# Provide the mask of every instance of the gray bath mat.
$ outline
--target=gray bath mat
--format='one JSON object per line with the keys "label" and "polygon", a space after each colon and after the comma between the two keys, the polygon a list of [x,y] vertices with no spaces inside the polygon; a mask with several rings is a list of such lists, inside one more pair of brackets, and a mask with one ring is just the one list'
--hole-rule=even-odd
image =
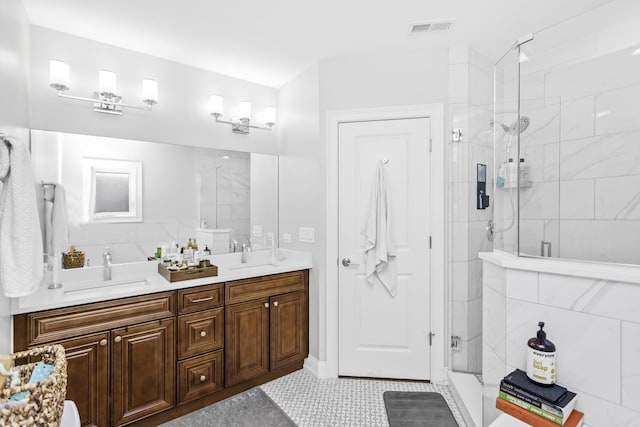
{"label": "gray bath mat", "polygon": [[408,392],[386,391],[383,396],[390,427],[459,427],[449,407],[441,394],[434,392]]}
{"label": "gray bath mat", "polygon": [[296,427],[296,424],[259,388],[257,387],[249,390],[186,415],[161,425],[161,427],[253,427],[257,426],[264,427]]}

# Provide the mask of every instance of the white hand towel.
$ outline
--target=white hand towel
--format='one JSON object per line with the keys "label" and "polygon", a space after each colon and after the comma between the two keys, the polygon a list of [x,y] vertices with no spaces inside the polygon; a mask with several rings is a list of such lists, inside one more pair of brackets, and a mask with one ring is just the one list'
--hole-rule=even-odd
{"label": "white hand towel", "polygon": [[364,253],[365,257],[365,273],[369,284],[373,285],[376,277],[383,284],[393,298],[397,292],[397,284],[394,277],[383,278],[383,273],[391,259],[396,256],[396,251],[392,225],[390,199],[390,192],[386,182],[385,165],[380,161],[377,166],[375,179],[372,190],[368,216],[364,233],[365,239]]}
{"label": "white hand towel", "polygon": [[[6,297],[19,297],[28,295],[36,291],[43,276],[43,247],[36,202],[34,180],[27,143],[23,141],[0,142],[0,172],[5,171],[0,177],[3,183],[0,199],[0,284]],[[11,162],[9,168],[5,163],[7,159]]]}
{"label": "white hand towel", "polygon": [[50,253],[53,255],[58,255],[69,247],[68,234],[68,223],[66,197],[64,187],[60,184],[55,184],[54,201],[52,212],[52,226],[51,243],[53,252]]}

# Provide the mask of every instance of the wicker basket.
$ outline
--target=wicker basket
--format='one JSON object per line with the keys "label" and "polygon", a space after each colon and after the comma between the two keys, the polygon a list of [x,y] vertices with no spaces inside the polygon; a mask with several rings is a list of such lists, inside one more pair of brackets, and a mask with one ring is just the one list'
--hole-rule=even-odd
{"label": "wicker basket", "polygon": [[32,426],[44,426],[55,427],[59,426],[62,415],[66,393],[67,379],[67,364],[64,348],[60,345],[54,345],[40,347],[21,352],[11,354],[14,361],[21,359],[34,360],[41,360],[54,366],[53,370],[48,378],[36,383],[28,383],[36,362],[15,366],[19,369],[23,385],[16,387],[0,388],[0,401],[6,400],[15,393],[26,391],[30,392],[29,398],[24,404],[18,405],[5,406],[0,409],[0,425],[13,427]]}

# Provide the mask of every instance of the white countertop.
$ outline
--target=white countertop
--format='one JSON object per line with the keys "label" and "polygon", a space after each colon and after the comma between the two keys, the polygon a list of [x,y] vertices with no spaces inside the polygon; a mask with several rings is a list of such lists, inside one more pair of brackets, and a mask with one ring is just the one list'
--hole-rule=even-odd
{"label": "white countertop", "polygon": [[157,262],[147,262],[112,265],[112,280],[102,282],[103,266],[60,271],[60,278],[63,286],[58,289],[48,289],[47,285],[51,278],[47,274],[39,290],[29,296],[11,299],[11,314],[20,314],[134,296],[187,288],[203,285],[313,268],[311,254],[306,252],[278,249],[275,263],[271,261],[271,253],[267,250],[249,253],[246,265],[240,263],[240,253],[213,255],[210,259],[213,264],[218,266],[218,276],[174,282],[169,282],[157,272]]}
{"label": "white countertop", "polygon": [[503,252],[498,250],[491,252],[483,252],[479,253],[479,258],[486,261],[504,268],[539,272],[580,277],[593,278],[612,281],[633,283],[640,284],[640,267],[634,265],[592,262],[588,261],[569,260],[558,258],[543,258],[519,257],[514,254]]}

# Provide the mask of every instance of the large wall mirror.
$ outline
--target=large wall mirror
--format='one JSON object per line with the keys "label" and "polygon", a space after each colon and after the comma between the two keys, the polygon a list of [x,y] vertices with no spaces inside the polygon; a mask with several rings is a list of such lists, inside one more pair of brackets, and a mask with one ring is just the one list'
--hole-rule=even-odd
{"label": "large wall mirror", "polygon": [[[176,243],[184,246],[189,238],[200,238],[199,245],[202,250],[208,237],[216,239],[216,253],[228,252],[229,246],[225,241],[241,243],[250,240],[254,250],[264,248],[271,233],[278,237],[278,156],[216,149],[35,130],[31,130],[31,148],[34,173],[39,188],[48,183],[60,185],[66,194],[66,211],[70,244],[85,252],[90,265],[101,265],[105,245],[112,248],[115,263],[143,261],[154,254],[158,245]],[[51,223],[51,210],[46,203],[56,203],[43,188],[37,192],[44,240]]]}

